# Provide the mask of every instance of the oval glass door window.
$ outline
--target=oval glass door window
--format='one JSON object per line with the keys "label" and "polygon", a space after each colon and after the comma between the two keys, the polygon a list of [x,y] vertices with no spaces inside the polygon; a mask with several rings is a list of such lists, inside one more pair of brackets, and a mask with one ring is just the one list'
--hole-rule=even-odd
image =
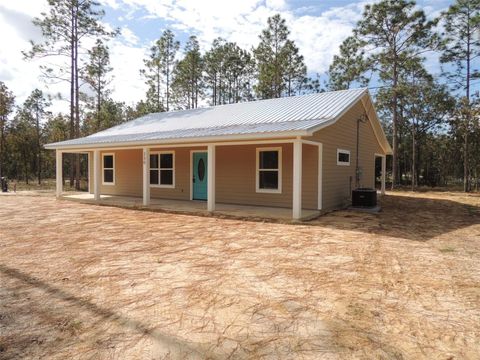
{"label": "oval glass door window", "polygon": [[200,159],[198,163],[198,170],[197,168],[198,176],[200,181],[203,181],[205,174],[205,164],[203,159]]}

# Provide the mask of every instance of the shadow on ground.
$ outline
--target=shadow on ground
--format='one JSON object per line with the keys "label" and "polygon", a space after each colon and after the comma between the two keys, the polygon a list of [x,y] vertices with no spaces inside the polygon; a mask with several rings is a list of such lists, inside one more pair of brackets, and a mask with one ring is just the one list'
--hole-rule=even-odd
{"label": "shadow on ground", "polygon": [[382,209],[380,213],[372,214],[347,210],[333,212],[325,215],[311,222],[312,225],[319,225],[341,230],[351,230],[418,241],[426,241],[432,238],[480,223],[480,194],[475,194],[447,196],[451,198],[429,198],[420,193],[411,194],[411,196],[393,194],[384,196],[380,201]]}
{"label": "shadow on ground", "polygon": [[[26,332],[8,335],[6,331],[0,331],[0,359],[8,359],[21,358],[25,354],[31,353],[34,347],[41,347],[48,354],[48,347],[46,343],[52,342],[51,347],[57,352],[61,346],[62,341],[70,337],[75,337],[76,333],[81,331],[85,324],[80,320],[83,313],[91,321],[95,321],[95,325],[102,323],[109,323],[139,335],[148,337],[167,350],[172,358],[188,358],[192,356],[198,358],[205,356],[212,359],[219,357],[212,353],[202,344],[190,343],[178,338],[162,334],[161,330],[116,312],[109,308],[100,306],[89,300],[79,297],[19,270],[0,264],[0,279],[3,279],[1,297],[5,303],[6,297],[16,297],[17,301],[8,301],[15,304],[16,308],[4,308],[0,313],[0,330],[7,330],[12,321],[14,321],[13,314],[15,314],[15,321],[27,320],[25,325],[29,327]],[[101,337],[98,333],[97,346],[102,348]],[[49,329],[48,336],[42,332],[45,328]],[[68,347],[68,342],[63,345]],[[19,325],[14,326],[18,329]]]}

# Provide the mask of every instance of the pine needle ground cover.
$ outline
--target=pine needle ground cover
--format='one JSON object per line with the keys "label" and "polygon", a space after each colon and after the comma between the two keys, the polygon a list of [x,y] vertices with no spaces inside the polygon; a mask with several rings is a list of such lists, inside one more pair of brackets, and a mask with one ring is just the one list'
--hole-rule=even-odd
{"label": "pine needle ground cover", "polygon": [[52,196],[0,196],[0,359],[22,358],[83,359],[222,359],[265,358],[308,359],[379,358],[397,359],[446,358],[477,358],[480,349],[480,195],[455,193],[421,193],[395,192],[382,199],[383,212],[374,215],[344,211],[334,212],[304,225],[279,224],[138,211],[55,200]]}

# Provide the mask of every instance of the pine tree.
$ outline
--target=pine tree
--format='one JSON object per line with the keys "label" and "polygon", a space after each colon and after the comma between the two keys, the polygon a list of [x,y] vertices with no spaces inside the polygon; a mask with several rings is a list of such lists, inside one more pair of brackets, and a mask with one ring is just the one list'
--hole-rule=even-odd
{"label": "pine tree", "polygon": [[368,68],[366,63],[364,46],[366,45],[353,36],[346,38],[340,46],[340,51],[339,55],[334,55],[332,64],[330,65],[328,73],[329,77],[329,82],[328,87],[332,90],[340,90],[349,89],[353,83],[358,83],[362,86],[366,86],[368,83],[368,78],[364,75]]}
{"label": "pine tree", "polygon": [[231,42],[227,42],[220,38],[214,40],[211,49],[204,55],[205,84],[211,93],[211,104],[214,105],[230,103],[234,103],[242,101],[249,101],[253,99],[252,86],[254,77],[255,63],[251,54],[247,51],[242,49],[235,43]]}
{"label": "pine tree", "polygon": [[[298,50],[293,42],[288,37],[290,33],[286,25],[286,21],[278,14],[267,19],[268,24],[266,29],[263,30],[259,37],[260,41],[259,45],[254,49],[254,53],[257,65],[258,78],[258,82],[255,88],[257,95],[261,98],[276,98],[280,97],[286,92],[287,95],[292,93],[288,87],[289,83],[287,79],[291,79],[292,73],[297,77],[299,73],[305,75],[306,69],[302,57],[298,54]],[[288,62],[294,59],[293,63]]]}
{"label": "pine tree", "polygon": [[410,60],[437,46],[438,40],[431,30],[435,22],[427,21],[424,12],[416,8],[414,1],[406,0],[385,0],[371,5],[366,5],[362,20],[357,23],[354,33],[360,44],[363,44],[368,57],[366,61],[370,69],[378,74],[378,78],[382,83],[387,84],[391,87],[390,111],[392,118],[393,155],[392,170],[392,189],[399,180],[399,129],[400,125],[399,116],[399,77],[403,67]]}
{"label": "pine tree", "polygon": [[84,69],[82,76],[85,81],[91,88],[96,95],[92,98],[93,106],[91,107],[95,109],[95,126],[94,131],[100,131],[102,127],[100,115],[104,101],[109,97],[111,91],[108,87],[112,80],[109,74],[113,69],[110,65],[110,60],[108,47],[104,45],[101,39],[97,39],[95,46],[92,49],[88,50],[89,60]]}
{"label": "pine tree", "polygon": [[[145,68],[139,72],[145,77],[148,88],[147,95],[147,101],[155,112],[170,111],[170,103],[171,91],[172,75],[175,65],[175,60],[176,54],[179,49],[180,43],[176,41],[172,30],[166,30],[150,49],[150,54],[148,58],[144,60]],[[165,103],[163,102],[162,89],[162,84],[165,84]]]}
{"label": "pine tree", "polygon": [[198,100],[202,93],[203,89],[203,60],[197,38],[195,36],[191,36],[185,46],[185,55],[183,59],[179,61],[174,71],[174,80],[172,84],[172,89],[176,99],[177,107],[185,109],[192,109],[198,107]]}
{"label": "pine tree", "polygon": [[306,75],[307,69],[304,63],[304,57],[299,54],[299,50],[292,40],[287,40],[286,44],[285,44],[286,62],[285,74],[284,78],[286,83],[286,88],[287,96],[291,96],[299,92],[302,88],[306,81]]}
{"label": "pine tree", "polygon": [[13,110],[15,98],[13,94],[7,87],[4,83],[0,81],[0,178],[4,175],[3,170],[5,158],[5,132],[7,124],[8,117]]}
{"label": "pine tree", "polygon": [[[99,3],[93,0],[48,0],[49,13],[42,13],[42,18],[34,18],[33,22],[35,26],[39,27],[44,38],[43,42],[39,43],[31,42],[31,50],[23,53],[26,58],[64,57],[68,58],[69,62],[59,67],[53,64],[41,67],[45,80],[54,82],[65,81],[70,84],[70,138],[76,138],[80,136],[80,95],[79,68],[82,43],[86,38],[115,36],[117,31],[109,32],[104,28],[100,21],[104,14],[104,10],[98,9]],[[80,160],[77,154],[75,168],[71,167],[70,178],[72,184],[74,177],[76,190],[80,190]]]}
{"label": "pine tree", "polygon": [[457,0],[448,10],[442,13],[440,19],[444,29],[443,35],[444,43],[442,49],[442,54],[440,60],[443,63],[453,64],[453,72],[446,72],[447,78],[455,90],[460,90],[464,91],[464,100],[460,99],[459,104],[468,108],[459,112],[465,115],[462,126],[463,146],[463,163],[464,191],[469,191],[469,138],[468,134],[472,131],[471,102],[471,80],[480,77],[480,70],[473,68],[473,61],[480,56],[480,18],[480,0]]}
{"label": "pine tree", "polygon": [[51,105],[50,101],[46,99],[42,91],[38,89],[35,89],[26,100],[23,106],[24,119],[31,122],[35,130],[36,160],[36,167],[38,184],[41,185],[42,173],[42,164],[43,142],[42,140],[43,136],[43,128],[42,121],[48,113],[45,109]]}

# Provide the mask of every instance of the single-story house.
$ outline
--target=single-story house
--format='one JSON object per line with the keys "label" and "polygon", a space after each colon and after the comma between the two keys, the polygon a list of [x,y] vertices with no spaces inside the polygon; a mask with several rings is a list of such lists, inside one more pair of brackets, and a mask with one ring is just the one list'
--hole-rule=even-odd
{"label": "single-story house", "polygon": [[382,193],[385,189],[385,158],[391,151],[367,89],[363,88],[216,106],[204,108],[150,114],[86,137],[46,145],[46,149],[55,149],[57,156],[57,197],[62,197],[62,153],[87,153],[89,161],[89,187],[93,198],[98,201],[103,194],[143,198],[143,206],[149,206],[151,199],[206,201],[208,211],[215,211],[216,204],[231,204],[290,208],[294,219],[302,219],[302,209],[331,210],[345,205],[355,187],[375,187],[375,161],[378,156],[382,159]]}

